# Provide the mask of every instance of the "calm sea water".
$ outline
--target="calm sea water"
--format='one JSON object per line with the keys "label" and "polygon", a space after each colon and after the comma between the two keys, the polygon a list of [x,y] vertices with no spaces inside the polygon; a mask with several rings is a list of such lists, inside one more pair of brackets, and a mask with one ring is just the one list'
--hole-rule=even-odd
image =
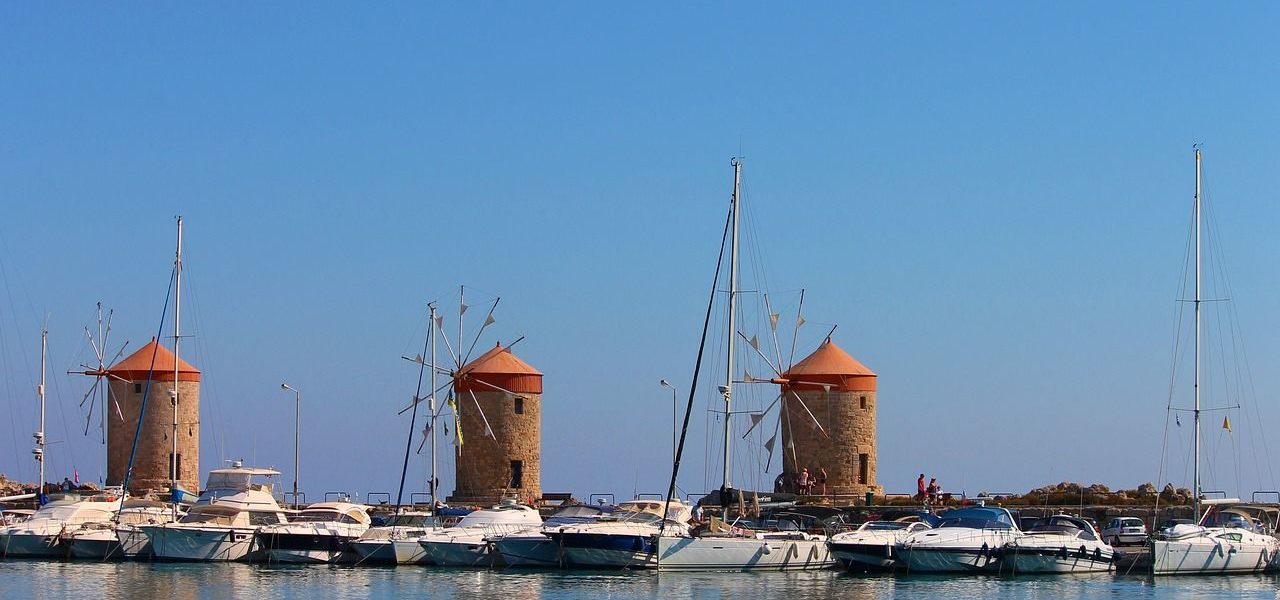
{"label": "calm sea water", "polygon": [[982,576],[859,576],[832,571],[788,573],[745,573],[551,572],[459,570],[424,567],[281,567],[276,565],[108,563],[0,560],[0,598],[51,599],[74,598],[141,598],[167,600],[226,598],[280,599],[303,598],[500,598],[504,600],[679,597],[702,598],[836,598],[873,599],[907,597],[1055,599],[1068,598],[1280,598],[1280,579],[1273,575],[1214,577],[1148,577],[1111,575],[1010,577]]}

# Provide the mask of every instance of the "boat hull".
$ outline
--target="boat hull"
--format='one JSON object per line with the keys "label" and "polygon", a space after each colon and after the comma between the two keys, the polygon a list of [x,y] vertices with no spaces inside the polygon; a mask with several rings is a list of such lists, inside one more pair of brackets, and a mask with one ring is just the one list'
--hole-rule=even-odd
{"label": "boat hull", "polygon": [[1017,574],[1052,573],[1105,572],[1113,569],[1114,555],[1099,548],[1081,550],[1080,548],[1072,549],[1064,546],[1060,548],[1008,548],[1002,560]]}
{"label": "boat hull", "polygon": [[657,539],[658,560],[649,566],[662,570],[703,570],[748,571],[767,570],[771,571],[825,569],[836,565],[825,540],[735,538],[708,537],[704,538],[687,538],[661,537]]}
{"label": "boat hull", "polygon": [[9,558],[64,558],[67,554],[67,549],[58,535],[54,534],[24,533],[12,533],[4,536],[0,541],[0,553]]}
{"label": "boat hull", "polygon": [[500,554],[505,565],[509,567],[557,567],[562,565],[560,548],[556,542],[547,536],[506,536],[493,542],[494,550]]}
{"label": "boat hull", "polygon": [[492,551],[492,547],[485,541],[424,541],[420,542],[431,562],[437,565],[455,567],[482,567],[501,566],[501,556],[497,553]]}
{"label": "boat hull", "polygon": [[553,534],[562,547],[565,564],[573,567],[596,568],[638,568],[651,566],[656,563],[656,548],[652,536],[644,535],[597,533],[564,532]]}
{"label": "boat hull", "polygon": [[997,553],[986,548],[924,547],[914,547],[905,546],[897,550],[904,568],[909,572],[932,573],[959,572],[997,572],[1000,567],[1000,560]]}
{"label": "boat hull", "polygon": [[894,544],[885,544],[847,543],[831,542],[829,546],[831,554],[841,565],[850,570],[859,571],[892,571],[898,563],[896,550]]}
{"label": "boat hull", "polygon": [[142,530],[134,528],[123,528],[118,530],[105,530],[73,535],[69,542],[69,553],[73,558],[103,560],[146,560],[152,557],[151,545],[147,536]]}
{"label": "boat hull", "polygon": [[1170,541],[1156,540],[1151,543],[1152,574],[1157,575],[1257,573],[1273,568],[1277,555],[1277,545],[1264,546],[1255,544],[1243,545],[1195,541]]}
{"label": "boat hull", "polygon": [[237,528],[186,528],[158,526],[143,528],[151,542],[154,559],[166,561],[221,562],[247,561],[252,559],[256,549],[254,530]]}
{"label": "boat hull", "polygon": [[352,538],[344,536],[332,535],[273,533],[258,532],[257,543],[267,561],[275,562],[318,564],[327,564],[347,562],[353,562],[357,556],[350,548],[349,543]]}

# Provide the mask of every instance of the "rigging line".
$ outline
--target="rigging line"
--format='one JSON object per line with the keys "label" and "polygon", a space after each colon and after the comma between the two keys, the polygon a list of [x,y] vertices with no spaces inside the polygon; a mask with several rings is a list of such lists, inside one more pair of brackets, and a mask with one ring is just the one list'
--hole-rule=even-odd
{"label": "rigging line", "polygon": [[[137,448],[155,373],[155,368],[159,347],[158,339],[162,339],[163,331],[170,299],[172,296],[175,280],[177,276],[177,266],[172,270],[160,321],[156,336],[157,343],[154,348],[148,371],[147,379],[140,404],[138,420],[136,424],[129,459],[122,484],[121,504],[127,494],[128,486],[132,473]],[[116,519],[118,523],[120,513],[116,512]],[[175,378],[174,385],[176,390],[178,382]]]}
{"label": "rigging line", "polygon": [[696,389],[705,349],[705,345],[719,280],[733,215],[732,207],[726,218],[717,264],[713,278],[708,306],[704,318],[704,324],[689,391],[688,400],[675,458],[673,462],[671,481],[667,493],[662,515],[663,519],[659,529],[659,535],[664,534],[672,497],[676,492],[676,483],[682,458],[689,423],[696,395]]}
{"label": "rigging line", "polygon": [[[425,360],[419,366],[417,383],[412,404],[411,420],[405,448],[405,453],[397,495],[396,508],[396,515],[400,513],[402,503],[403,491],[407,476],[407,470],[409,462],[413,436],[416,432],[416,416],[418,409],[425,370]],[[429,322],[426,335],[423,344],[422,356],[427,356],[431,339],[434,334],[435,322]],[[434,414],[431,424],[434,428]]]}
{"label": "rigging line", "polygon": [[[194,348],[197,358],[204,367],[206,372],[217,373],[217,366],[213,360],[213,356],[208,347],[208,341],[203,333],[206,329],[203,314],[202,296],[196,292],[201,288],[198,284],[199,270],[198,256],[194,262],[187,250],[183,259],[183,270],[187,296],[191,308],[190,313],[195,333],[182,336],[194,339]],[[197,411],[196,417],[199,422],[201,411],[211,416],[210,429],[216,432],[224,432],[226,428],[219,386],[217,376],[202,380],[203,391],[200,404],[203,408]],[[225,457],[225,439],[223,435],[214,435],[213,444],[219,455],[218,464],[222,464]]]}

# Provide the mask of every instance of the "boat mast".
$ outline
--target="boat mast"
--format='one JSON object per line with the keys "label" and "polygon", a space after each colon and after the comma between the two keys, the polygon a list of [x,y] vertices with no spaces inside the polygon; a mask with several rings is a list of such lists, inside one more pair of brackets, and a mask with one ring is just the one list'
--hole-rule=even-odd
{"label": "boat mast", "polygon": [[1193,379],[1194,395],[1194,427],[1193,450],[1194,457],[1193,478],[1193,508],[1195,520],[1199,522],[1201,503],[1200,460],[1201,424],[1200,393],[1200,382],[1201,358],[1200,354],[1201,316],[1200,312],[1201,296],[1201,187],[1202,183],[1201,166],[1201,151],[1197,144],[1195,148],[1195,192],[1194,203],[1195,239],[1195,285],[1194,308],[1195,321],[1194,346],[1194,375]]}
{"label": "boat mast", "polygon": [[182,216],[177,216],[177,241],[175,257],[174,348],[173,382],[172,401],[173,405],[172,420],[170,465],[171,483],[170,492],[175,519],[177,515],[178,463],[178,441],[179,387],[180,383],[179,376],[180,309],[182,264]]}
{"label": "boat mast", "polygon": [[728,324],[727,335],[728,341],[725,384],[722,390],[725,403],[724,425],[723,478],[722,492],[731,488],[731,428],[732,388],[734,377],[734,346],[736,327],[736,299],[738,288],[740,181],[741,165],[740,159],[734,158],[730,161],[734,169],[734,179],[731,203],[732,220],[730,265],[728,299]]}
{"label": "boat mast", "polygon": [[429,488],[431,497],[433,515],[437,500],[436,494],[437,482],[437,460],[436,445],[437,441],[436,424],[437,411],[436,394],[436,309],[434,303],[429,303],[430,315],[430,321],[428,329],[430,337],[430,387],[431,391],[429,397],[430,425],[430,454],[431,466]]}
{"label": "boat mast", "polygon": [[45,469],[45,462],[44,458],[46,414],[45,405],[47,338],[47,326],[41,331],[41,371],[40,382],[37,388],[39,403],[39,428],[34,434],[36,448],[32,452],[38,464],[37,506],[44,505]]}

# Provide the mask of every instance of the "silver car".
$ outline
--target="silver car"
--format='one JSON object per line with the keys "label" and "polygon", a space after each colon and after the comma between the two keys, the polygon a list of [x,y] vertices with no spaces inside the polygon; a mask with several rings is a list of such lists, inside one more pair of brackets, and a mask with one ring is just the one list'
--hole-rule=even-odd
{"label": "silver car", "polygon": [[1147,541],[1148,533],[1145,524],[1139,517],[1117,517],[1110,520],[1100,533],[1103,540],[1113,546],[1124,544],[1139,544]]}

